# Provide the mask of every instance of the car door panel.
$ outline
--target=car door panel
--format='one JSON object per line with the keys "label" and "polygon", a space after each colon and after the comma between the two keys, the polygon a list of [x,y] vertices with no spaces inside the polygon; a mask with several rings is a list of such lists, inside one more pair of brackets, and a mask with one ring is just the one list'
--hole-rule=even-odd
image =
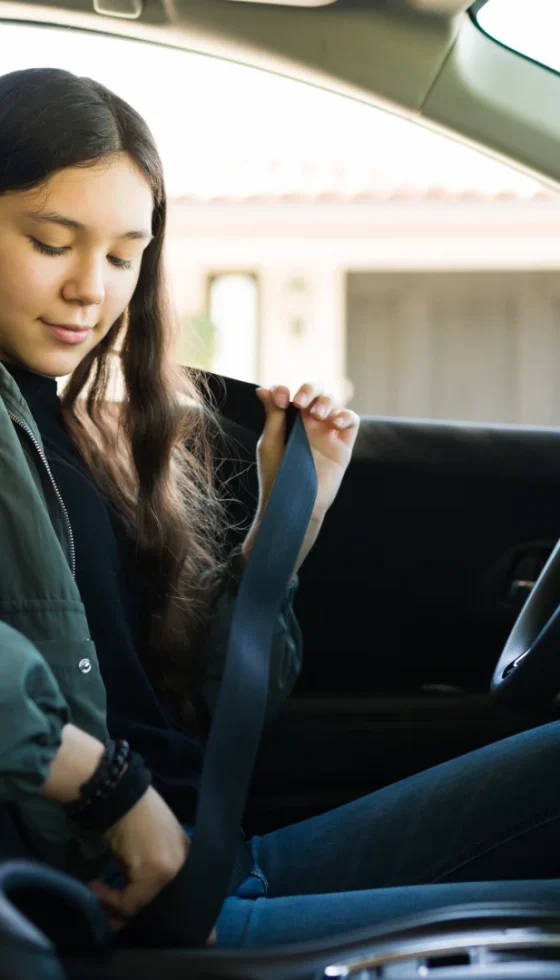
{"label": "car door panel", "polygon": [[[557,430],[364,417],[353,459],[317,543],[302,568],[296,607],[304,638],[304,670],[289,704],[264,735],[249,818],[259,829],[310,814],[554,716],[549,708],[532,718],[506,716],[487,697],[488,684],[497,657],[534,580],[560,533],[560,434]],[[220,397],[225,427],[239,453],[238,504],[248,521],[256,498],[256,475],[251,463],[264,417],[252,385],[227,379]]]}

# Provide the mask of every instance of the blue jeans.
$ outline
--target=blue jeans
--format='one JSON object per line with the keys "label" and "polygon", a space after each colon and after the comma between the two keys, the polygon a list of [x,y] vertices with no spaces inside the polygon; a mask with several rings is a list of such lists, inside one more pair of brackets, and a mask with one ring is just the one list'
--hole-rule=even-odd
{"label": "blue jeans", "polygon": [[219,947],[251,948],[316,939],[363,926],[381,924],[399,916],[464,902],[495,900],[540,900],[560,904],[560,721],[506,739],[413,776],[325,814],[252,839],[251,843],[255,867],[236,894],[225,901],[217,925]]}

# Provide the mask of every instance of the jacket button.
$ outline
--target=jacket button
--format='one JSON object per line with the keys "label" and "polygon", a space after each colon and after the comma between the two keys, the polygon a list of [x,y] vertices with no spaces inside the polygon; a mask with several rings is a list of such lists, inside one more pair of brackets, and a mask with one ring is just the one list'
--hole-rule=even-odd
{"label": "jacket button", "polygon": [[90,659],[85,658],[79,661],[78,666],[79,670],[84,674],[88,674],[92,669],[92,665]]}

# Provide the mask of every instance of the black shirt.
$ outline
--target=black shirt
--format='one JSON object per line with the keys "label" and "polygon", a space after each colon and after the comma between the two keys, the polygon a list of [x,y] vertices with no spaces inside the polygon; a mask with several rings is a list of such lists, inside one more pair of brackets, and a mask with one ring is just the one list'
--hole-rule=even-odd
{"label": "black shirt", "polygon": [[90,632],[98,653],[100,668],[107,692],[107,724],[112,737],[127,739],[133,749],[141,754],[152,771],[154,784],[183,823],[193,823],[195,796],[202,764],[201,744],[179,727],[155,690],[142,661],[143,639],[146,635],[149,600],[135,561],[134,547],[126,533],[122,518],[112,503],[104,497],[94,484],[64,424],[55,380],[37,375],[15,366],[5,364],[26,400],[40,432],[49,464],[67,510],[75,541],[77,585],[85,607]]}

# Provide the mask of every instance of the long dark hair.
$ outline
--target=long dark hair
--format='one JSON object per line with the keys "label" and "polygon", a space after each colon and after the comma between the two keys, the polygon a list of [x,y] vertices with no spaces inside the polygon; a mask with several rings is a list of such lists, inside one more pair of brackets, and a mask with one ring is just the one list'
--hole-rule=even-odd
{"label": "long dark hair", "polygon": [[[152,240],[144,252],[139,280],[129,307],[72,374],[61,401],[66,424],[101,491],[116,503],[136,544],[139,565],[146,583],[151,583],[151,608],[147,660],[157,681],[170,697],[183,720],[191,718],[190,698],[199,668],[196,646],[206,619],[212,580],[222,558],[224,514],[214,483],[211,432],[216,420],[193,375],[172,363],[174,320],[167,297],[162,256],[166,218],[166,199],[161,161],[146,123],[132,107],[98,82],[57,68],[19,70],[0,77],[0,194],[34,188],[63,168],[92,165],[121,152],[130,155],[153,192]],[[110,403],[106,397],[115,357],[119,359],[124,385],[124,400]]]}

